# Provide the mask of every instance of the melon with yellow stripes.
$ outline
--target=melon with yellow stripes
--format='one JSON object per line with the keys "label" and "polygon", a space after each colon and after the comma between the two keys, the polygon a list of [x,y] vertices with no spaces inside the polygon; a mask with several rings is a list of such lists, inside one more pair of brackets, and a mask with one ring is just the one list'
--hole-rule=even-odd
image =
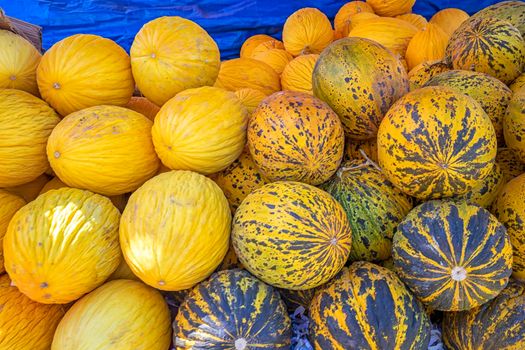
{"label": "melon with yellow stripes", "polygon": [[314,288],[327,282],[342,268],[349,256],[352,238],[350,225],[343,207],[329,194],[315,187],[303,183],[282,181],[268,184],[256,190],[246,197],[235,213],[232,231],[233,246],[241,262],[247,270],[263,281],[280,288],[299,290]]}
{"label": "melon with yellow stripes", "polygon": [[496,297],[507,284],[512,271],[512,246],[505,227],[491,214],[486,209],[462,201],[446,200],[440,201],[434,200],[426,202],[412,210],[399,225],[393,240],[393,258],[396,271],[402,280],[420,300],[432,309],[444,311],[458,311],[467,310],[480,305]]}
{"label": "melon with yellow stripes", "polygon": [[310,338],[317,350],[334,349],[366,349],[375,350],[398,349],[427,349],[430,339],[430,321],[422,305],[407,289],[399,279],[395,273],[383,267],[367,262],[356,262],[348,268],[344,268],[325,288],[317,292],[310,306],[311,319]]}
{"label": "melon with yellow stripes", "polygon": [[291,323],[284,304],[277,290],[260,281],[244,270],[235,269],[218,272],[192,290],[181,305],[174,322],[173,342],[177,349],[260,349],[285,350],[290,348],[291,334]]}

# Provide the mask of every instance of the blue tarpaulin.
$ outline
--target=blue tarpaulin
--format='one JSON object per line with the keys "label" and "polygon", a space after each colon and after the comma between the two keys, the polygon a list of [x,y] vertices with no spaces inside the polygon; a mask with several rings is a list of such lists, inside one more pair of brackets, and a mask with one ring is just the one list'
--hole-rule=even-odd
{"label": "blue tarpaulin", "polygon": [[[193,20],[206,29],[219,45],[223,59],[238,56],[240,46],[245,39],[254,34],[265,33],[279,38],[283,23],[291,13],[303,7],[317,7],[333,20],[338,9],[347,1],[311,0],[210,0],[192,1],[170,0],[0,0],[0,5],[8,15],[43,27],[43,46],[47,49],[54,43],[68,36],[79,33],[97,34],[115,40],[128,51],[135,35],[144,23],[161,16],[180,16]],[[429,18],[438,10],[449,7],[458,7],[472,14],[485,7],[499,1],[477,0],[459,1],[417,0],[413,11]]]}

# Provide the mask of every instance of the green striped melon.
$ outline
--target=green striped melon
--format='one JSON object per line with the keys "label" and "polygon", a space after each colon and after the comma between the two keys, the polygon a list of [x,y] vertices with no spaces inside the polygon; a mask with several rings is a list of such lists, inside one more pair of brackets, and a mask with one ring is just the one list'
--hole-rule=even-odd
{"label": "green striped melon", "polygon": [[525,36],[525,2],[521,1],[503,1],[487,7],[477,13],[472,17],[498,18],[496,19],[504,20],[510,22],[514,26],[521,32],[522,36]]}

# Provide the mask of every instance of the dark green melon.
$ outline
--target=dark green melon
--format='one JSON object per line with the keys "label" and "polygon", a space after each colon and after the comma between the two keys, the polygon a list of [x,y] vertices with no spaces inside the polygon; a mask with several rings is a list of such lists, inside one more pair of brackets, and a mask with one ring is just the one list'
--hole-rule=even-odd
{"label": "dark green melon", "polygon": [[473,17],[497,18],[501,20],[505,20],[509,22],[521,32],[521,35],[525,37],[525,2],[521,1],[503,1],[487,7],[476,13]]}
{"label": "dark green melon", "polygon": [[503,144],[503,120],[508,105],[512,95],[512,91],[503,83],[499,80],[487,74],[477,72],[462,70],[452,70],[440,74],[430,79],[424,86],[447,86],[471,97],[479,103],[490,118],[494,127],[499,144]]}
{"label": "dark green melon", "polygon": [[482,207],[470,204],[463,200],[432,200],[414,208],[399,225],[393,240],[393,258],[396,271],[403,281],[420,300],[433,309],[443,311],[458,311],[467,310],[482,304],[497,296],[506,285],[512,272],[512,246],[505,228],[492,214]]}
{"label": "dark green melon", "polygon": [[430,338],[430,321],[422,305],[407,289],[393,271],[368,262],[356,262],[348,268],[344,268],[329,284],[315,295],[310,308],[311,325],[310,338],[316,349],[324,350],[357,349],[392,350],[397,349],[410,349],[427,350]]}
{"label": "dark green melon", "polygon": [[281,299],[279,293],[272,287],[260,281],[244,270],[235,269],[221,271],[212,275],[209,279],[196,286],[189,294],[180,307],[174,322],[174,343],[177,349],[191,349],[195,350],[216,349],[233,349],[237,350],[260,349],[289,349],[291,338],[291,323],[284,303]]}
{"label": "dark green melon", "polygon": [[355,160],[344,163],[332,178],[320,187],[335,198],[343,207],[347,215],[352,230],[352,245],[350,256],[350,261],[375,261],[388,259],[391,255],[392,238],[397,225],[408,213],[412,207],[411,198],[393,186],[379,170],[369,161]]}
{"label": "dark green melon", "polygon": [[468,311],[446,313],[442,324],[444,344],[451,350],[525,350],[525,284],[512,279],[508,285],[496,298],[481,306]]}

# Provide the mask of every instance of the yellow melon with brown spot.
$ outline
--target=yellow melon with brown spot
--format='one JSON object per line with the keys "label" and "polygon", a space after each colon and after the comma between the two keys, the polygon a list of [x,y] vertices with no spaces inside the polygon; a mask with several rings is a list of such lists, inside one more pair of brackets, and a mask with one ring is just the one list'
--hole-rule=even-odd
{"label": "yellow melon with brown spot", "polygon": [[523,89],[525,85],[525,73],[523,73],[515,79],[509,87],[513,92],[514,93],[518,92],[518,91]]}
{"label": "yellow melon with brown spot", "polygon": [[437,60],[439,61],[432,61],[424,62],[418,65],[409,71],[408,76],[411,91],[417,89],[421,87],[428,81],[433,77],[437,75],[447,71],[451,69],[445,62]]}
{"label": "yellow melon with brown spot", "polygon": [[515,151],[522,163],[525,163],[525,135],[524,131],[525,125],[525,89],[521,89],[513,94],[503,119],[503,133],[507,146]]}

